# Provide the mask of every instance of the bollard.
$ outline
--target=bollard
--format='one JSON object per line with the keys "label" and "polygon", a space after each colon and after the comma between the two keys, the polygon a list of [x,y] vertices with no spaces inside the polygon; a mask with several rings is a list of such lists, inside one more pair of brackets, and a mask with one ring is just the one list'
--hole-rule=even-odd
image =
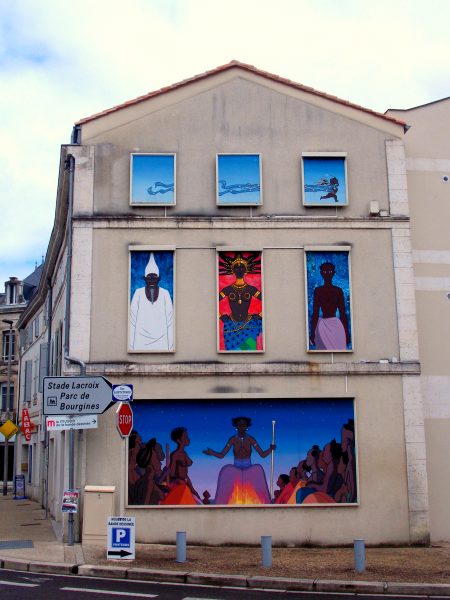
{"label": "bollard", "polygon": [[186,531],[177,531],[176,534],[176,562],[181,563],[186,562]]}
{"label": "bollard", "polygon": [[357,572],[365,572],[365,544],[364,539],[354,539],[354,548],[355,570]]}
{"label": "bollard", "polygon": [[272,536],[261,536],[262,558],[262,567],[272,567]]}

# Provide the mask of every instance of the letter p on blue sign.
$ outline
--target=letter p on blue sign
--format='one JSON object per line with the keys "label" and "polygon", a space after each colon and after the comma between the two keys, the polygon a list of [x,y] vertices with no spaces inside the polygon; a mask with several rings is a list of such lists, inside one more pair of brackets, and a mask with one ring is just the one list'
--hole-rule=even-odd
{"label": "letter p on blue sign", "polygon": [[130,528],[124,528],[112,527],[112,546],[118,548],[125,548],[123,547],[129,548],[131,541],[131,535]]}

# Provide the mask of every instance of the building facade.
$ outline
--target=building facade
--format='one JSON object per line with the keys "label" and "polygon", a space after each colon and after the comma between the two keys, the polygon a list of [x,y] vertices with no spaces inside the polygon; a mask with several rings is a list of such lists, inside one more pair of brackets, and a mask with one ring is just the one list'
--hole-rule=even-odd
{"label": "building facade", "polygon": [[[113,408],[99,417],[99,428],[76,435],[76,485],[83,490],[86,485],[115,486],[115,514],[137,516],[137,542],[172,542],[176,531],[186,530],[190,541],[206,543],[257,543],[261,535],[272,535],[275,543],[344,544],[363,536],[367,543],[427,543],[430,534],[425,440],[417,333],[403,121],[374,112],[233,61],[233,63],[77,122],[73,143],[62,148],[56,216],[39,292],[19,323],[23,329],[47,306],[45,338],[49,349],[49,374],[77,375],[78,369],[63,361],[65,355],[86,364],[88,375],[103,375],[114,384],[133,384],[134,431],[128,441],[119,437]],[[61,521],[59,505],[63,487],[67,485],[67,440],[63,433],[40,433],[47,439],[48,473],[44,472],[51,514]],[[35,417],[45,430],[38,391]],[[72,397],[67,409],[77,413],[82,399]],[[32,347],[24,348],[22,361],[33,360]]]}

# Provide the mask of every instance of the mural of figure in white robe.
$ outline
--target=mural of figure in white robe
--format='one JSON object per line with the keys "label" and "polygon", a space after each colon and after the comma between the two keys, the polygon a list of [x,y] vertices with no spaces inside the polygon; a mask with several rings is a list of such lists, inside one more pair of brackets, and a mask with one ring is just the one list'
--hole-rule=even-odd
{"label": "mural of figure in white robe", "polygon": [[133,295],[130,307],[130,350],[134,351],[161,352],[174,350],[173,319],[173,306],[169,290],[159,286],[160,278],[158,265],[152,252],[144,273],[145,287],[137,288]]}

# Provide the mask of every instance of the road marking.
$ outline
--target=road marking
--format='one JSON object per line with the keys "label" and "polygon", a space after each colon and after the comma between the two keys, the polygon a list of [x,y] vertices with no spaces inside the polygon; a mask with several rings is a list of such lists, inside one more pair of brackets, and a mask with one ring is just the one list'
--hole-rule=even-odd
{"label": "road marking", "polygon": [[181,600],[220,600],[219,598],[215,598],[193,597],[186,597]]}
{"label": "road marking", "polygon": [[38,584],[33,584],[25,583],[13,582],[5,580],[0,580],[0,584],[5,585],[17,586],[26,587],[37,587],[40,585]]}
{"label": "road marking", "polygon": [[136,597],[143,598],[157,598],[158,596],[154,594],[149,594],[129,592],[124,592],[112,590],[103,590],[86,588],[74,587],[62,587],[60,591],[66,591],[85,592],[103,594],[115,595]]}

